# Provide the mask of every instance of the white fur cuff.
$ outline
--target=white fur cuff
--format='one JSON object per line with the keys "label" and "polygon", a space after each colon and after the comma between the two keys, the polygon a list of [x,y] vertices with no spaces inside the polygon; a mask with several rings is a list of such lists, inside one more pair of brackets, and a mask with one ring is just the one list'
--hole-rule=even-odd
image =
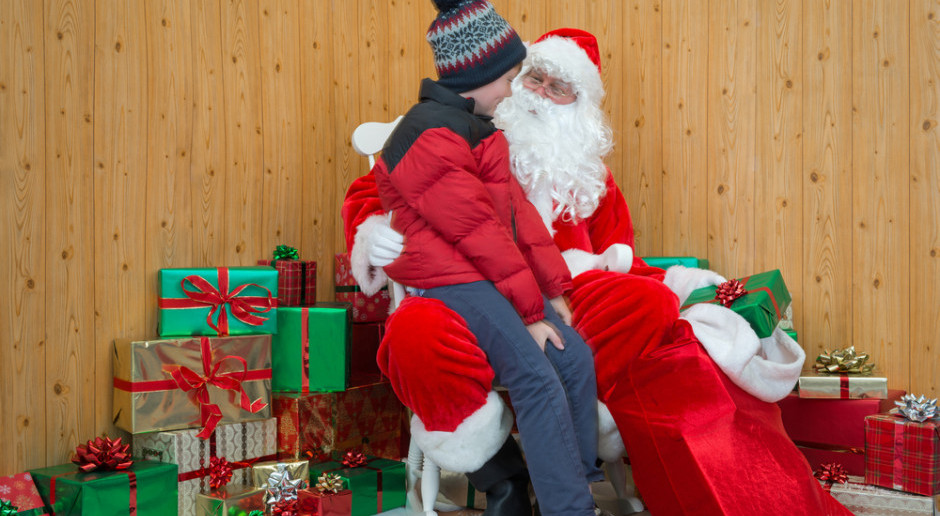
{"label": "white fur cuff", "polygon": [[350,263],[352,275],[366,296],[372,296],[387,284],[388,279],[382,267],[374,267],[369,262],[369,250],[372,245],[372,236],[377,225],[384,225],[388,223],[385,215],[372,215],[358,226],[354,240],[354,245],[350,255]]}
{"label": "white fur cuff", "polygon": [[441,468],[456,472],[473,472],[481,468],[503,445],[511,430],[513,418],[511,412],[505,408],[503,401],[495,391],[490,391],[485,404],[461,422],[453,432],[435,431],[428,431],[422,422],[416,415],[412,417],[411,426],[412,436],[423,453]]}
{"label": "white fur cuff", "polygon": [[729,378],[745,391],[766,402],[776,402],[785,397],[793,388],[797,381],[805,359],[805,354],[798,344],[782,330],[776,329],[770,337],[759,339],[749,323],[737,313],[718,305],[701,303],[693,306],[684,312],[682,318],[689,321],[696,336],[716,363]]}
{"label": "white fur cuff", "polygon": [[724,277],[712,271],[705,269],[687,267],[680,265],[675,265],[668,268],[663,281],[678,297],[680,306],[684,303],[693,290],[704,287],[714,285],[718,285],[726,281]]}
{"label": "white fur cuff", "polygon": [[603,268],[601,256],[578,249],[569,249],[561,253],[573,278],[589,270],[597,270]]}
{"label": "white fur cuff", "polygon": [[611,271],[623,273],[628,273],[632,267],[633,259],[634,255],[633,250],[629,245],[617,243],[610,246],[601,254],[601,260],[604,268]]}

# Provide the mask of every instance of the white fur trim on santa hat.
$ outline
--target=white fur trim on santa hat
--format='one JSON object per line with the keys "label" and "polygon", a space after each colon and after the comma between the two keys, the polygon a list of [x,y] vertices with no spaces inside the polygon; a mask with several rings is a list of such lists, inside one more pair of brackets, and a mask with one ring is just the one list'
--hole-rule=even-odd
{"label": "white fur trim on santa hat", "polygon": [[796,384],[805,359],[805,354],[795,341],[779,328],[769,337],[760,340],[750,325],[742,316],[723,306],[701,303],[688,308],[682,315],[691,325],[696,336],[716,363],[729,378],[745,391],[766,402],[775,402],[786,397]]}
{"label": "white fur trim on santa hat", "polygon": [[719,285],[727,280],[722,276],[710,270],[691,267],[687,267],[680,265],[675,265],[667,269],[663,282],[668,287],[676,294],[679,299],[680,306],[684,303],[693,290],[708,286]]}
{"label": "white fur trim on santa hat", "polygon": [[372,244],[371,240],[377,225],[388,225],[386,215],[372,215],[359,225],[356,231],[353,248],[350,254],[350,265],[352,274],[363,293],[367,296],[372,296],[387,284],[388,279],[382,267],[374,267],[369,262],[368,253]]}
{"label": "white fur trim on santa hat", "polygon": [[606,404],[598,400],[598,457],[605,462],[615,462],[620,461],[625,452],[625,447],[617,426]]}
{"label": "white fur trim on santa hat", "polygon": [[456,472],[472,472],[481,468],[485,462],[494,456],[504,443],[511,430],[513,419],[511,412],[506,409],[502,400],[495,391],[490,391],[485,404],[461,422],[453,432],[435,431],[428,431],[422,422],[416,415],[412,417],[411,426],[412,436],[423,453],[441,468]]}
{"label": "white fur trim on santa hat", "polygon": [[588,101],[599,104],[604,95],[604,91],[600,73],[585,51],[575,42],[563,37],[549,37],[544,40],[529,45],[527,58],[524,63],[523,74],[534,67],[543,70],[552,76],[563,80],[572,84],[580,97],[586,96]]}
{"label": "white fur trim on santa hat", "polygon": [[603,268],[602,259],[600,255],[593,254],[582,250],[573,248],[562,252],[563,257],[573,278],[589,270],[598,270]]}

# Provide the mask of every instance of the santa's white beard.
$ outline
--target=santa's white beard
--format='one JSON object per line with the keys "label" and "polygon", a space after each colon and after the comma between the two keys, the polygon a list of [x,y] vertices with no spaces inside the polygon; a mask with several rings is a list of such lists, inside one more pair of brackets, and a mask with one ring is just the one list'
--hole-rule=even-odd
{"label": "santa's white beard", "polygon": [[601,110],[587,102],[558,105],[522,86],[521,81],[514,81],[513,95],[503,100],[496,109],[495,124],[504,131],[510,146],[510,156],[513,172],[551,231],[553,221],[560,217],[566,221],[579,221],[593,214],[606,191],[606,168],[602,158],[612,149],[611,134]]}

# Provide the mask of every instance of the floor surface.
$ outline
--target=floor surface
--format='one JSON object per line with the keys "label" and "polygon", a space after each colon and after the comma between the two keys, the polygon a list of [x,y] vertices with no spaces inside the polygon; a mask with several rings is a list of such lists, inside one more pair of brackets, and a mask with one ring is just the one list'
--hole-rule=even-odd
{"label": "floor surface", "polygon": [[[615,494],[612,486],[609,482],[605,481],[594,485],[595,499],[599,507],[610,511],[614,514],[620,516],[617,511],[617,503]],[[417,516],[423,513],[405,508],[399,508],[393,510],[381,513],[382,516]],[[479,516],[483,512],[478,510],[464,510],[460,511],[439,512],[439,516]],[[638,516],[649,516],[649,511],[643,511],[635,514]]]}

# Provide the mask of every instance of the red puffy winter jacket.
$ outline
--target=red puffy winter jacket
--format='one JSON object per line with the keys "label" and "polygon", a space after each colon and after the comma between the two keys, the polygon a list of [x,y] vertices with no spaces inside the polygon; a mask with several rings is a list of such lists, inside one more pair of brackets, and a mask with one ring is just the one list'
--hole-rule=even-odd
{"label": "red puffy winter jacket", "polygon": [[410,110],[393,132],[373,170],[383,208],[393,212],[392,227],[405,236],[405,246],[401,256],[384,268],[389,277],[410,287],[425,288],[488,280],[511,302],[527,325],[544,318],[542,293],[552,299],[571,287],[571,279],[566,265],[544,224],[510,171],[506,138],[493,125],[490,118],[473,115],[473,101],[464,98],[426,79],[421,86],[421,101]]}

